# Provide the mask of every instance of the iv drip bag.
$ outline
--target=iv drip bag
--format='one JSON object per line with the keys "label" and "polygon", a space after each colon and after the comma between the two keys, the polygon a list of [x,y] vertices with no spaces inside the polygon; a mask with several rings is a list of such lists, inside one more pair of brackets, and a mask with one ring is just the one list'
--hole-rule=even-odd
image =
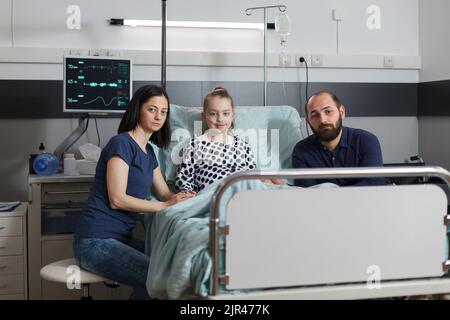
{"label": "iv drip bag", "polygon": [[290,35],[290,19],[288,15],[284,12],[280,13],[275,19],[275,30],[281,37]]}

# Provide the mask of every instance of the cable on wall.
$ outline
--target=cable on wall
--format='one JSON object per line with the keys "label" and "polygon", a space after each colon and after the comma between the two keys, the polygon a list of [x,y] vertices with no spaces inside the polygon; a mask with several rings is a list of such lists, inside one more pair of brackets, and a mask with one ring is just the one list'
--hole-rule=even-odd
{"label": "cable on wall", "polygon": [[339,22],[341,21],[337,20],[336,21],[336,54],[339,54],[340,49],[339,46]]}
{"label": "cable on wall", "polygon": [[98,140],[98,147],[101,147],[100,144],[101,146],[101,143],[99,131],[98,127],[97,118],[94,118],[96,129],[97,136]]}
{"label": "cable on wall", "polygon": [[344,18],[342,13],[341,10],[337,9],[333,9],[332,12],[332,20],[336,22],[336,54],[339,54],[340,52],[340,22],[344,21]]}
{"label": "cable on wall", "polygon": [[15,47],[14,34],[14,0],[11,0],[11,20],[10,18],[11,24],[11,44],[13,48]]}
{"label": "cable on wall", "polygon": [[[304,57],[300,57],[299,60],[300,63],[304,63],[305,65],[306,78],[305,89],[305,100],[303,104],[302,105],[302,101],[301,96],[302,98],[301,91],[301,87],[300,90],[300,108],[299,112],[301,116],[302,115],[304,108],[309,98],[309,67],[307,62],[305,58]],[[311,135],[310,134],[308,125],[306,123],[305,127],[306,125],[307,136]],[[307,115],[306,112],[304,116],[306,120]]]}

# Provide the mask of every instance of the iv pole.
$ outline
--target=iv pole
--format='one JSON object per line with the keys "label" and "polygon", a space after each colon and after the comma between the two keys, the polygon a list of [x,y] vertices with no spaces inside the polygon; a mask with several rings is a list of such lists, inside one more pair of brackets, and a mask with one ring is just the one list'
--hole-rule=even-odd
{"label": "iv pole", "polygon": [[165,91],[166,87],[166,32],[167,10],[166,8],[167,4],[167,0],[161,0],[162,10],[162,15],[161,36],[161,86]]}
{"label": "iv pole", "polygon": [[264,83],[263,94],[264,106],[267,106],[267,75],[268,69],[267,71],[268,60],[267,53],[268,55],[267,48],[267,10],[271,8],[278,8],[280,12],[285,12],[287,8],[285,5],[275,5],[273,6],[267,6],[257,7],[247,8],[245,11],[246,15],[250,16],[253,12],[254,10],[258,10],[263,9],[264,11],[264,31],[263,35],[264,41]]}

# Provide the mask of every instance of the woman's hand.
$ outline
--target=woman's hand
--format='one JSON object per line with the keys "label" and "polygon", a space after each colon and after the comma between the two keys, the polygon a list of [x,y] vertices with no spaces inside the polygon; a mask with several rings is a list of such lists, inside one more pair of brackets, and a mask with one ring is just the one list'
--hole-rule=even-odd
{"label": "woman's hand", "polygon": [[196,196],[197,195],[196,192],[190,191],[192,192],[182,192],[174,194],[172,194],[168,200],[164,202],[164,207],[166,207],[174,205],[179,202],[183,201]]}

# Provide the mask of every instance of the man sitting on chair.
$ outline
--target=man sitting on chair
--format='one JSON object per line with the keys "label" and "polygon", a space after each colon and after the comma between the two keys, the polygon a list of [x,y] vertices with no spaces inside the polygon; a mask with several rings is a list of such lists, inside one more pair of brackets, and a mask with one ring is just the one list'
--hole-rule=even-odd
{"label": "man sitting on chair", "polygon": [[[292,154],[292,168],[325,168],[348,167],[382,167],[383,163],[380,143],[375,135],[364,130],[351,128],[342,126],[342,120],[345,119],[345,108],[340,101],[337,96],[330,92],[322,91],[311,96],[305,105],[306,119],[314,134],[296,144]],[[308,187],[319,184],[328,182],[341,186],[347,186],[380,185],[384,184],[384,178],[379,178],[347,179],[296,179],[295,185],[303,187]]]}

